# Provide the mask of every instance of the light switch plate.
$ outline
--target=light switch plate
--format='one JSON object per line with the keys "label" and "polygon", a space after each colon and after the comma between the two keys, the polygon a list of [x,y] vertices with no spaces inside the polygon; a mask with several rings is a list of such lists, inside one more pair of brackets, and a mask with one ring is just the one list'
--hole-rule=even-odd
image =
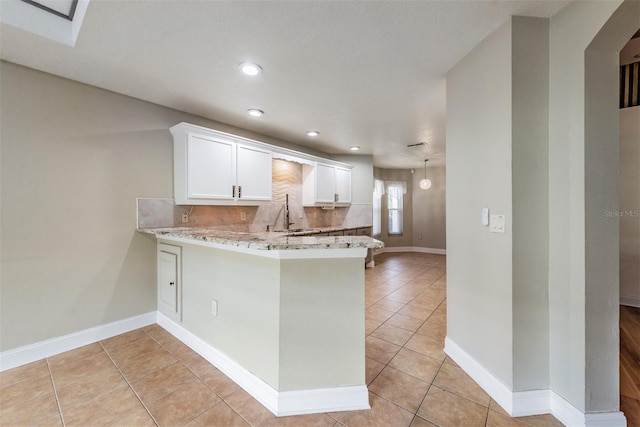
{"label": "light switch plate", "polygon": [[490,232],[497,233],[505,233],[505,215],[490,215]]}

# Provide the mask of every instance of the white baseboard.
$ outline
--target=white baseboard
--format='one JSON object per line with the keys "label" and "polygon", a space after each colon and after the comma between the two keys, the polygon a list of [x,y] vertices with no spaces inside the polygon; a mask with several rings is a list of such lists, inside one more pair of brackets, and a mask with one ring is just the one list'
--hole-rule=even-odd
{"label": "white baseboard", "polygon": [[158,312],[158,323],[178,339],[191,348],[216,367],[240,386],[274,414],[278,416],[370,409],[368,398],[368,391],[366,385],[358,386],[340,387],[321,389],[303,390],[280,392],[250,372],[226,355],[162,314]]}
{"label": "white baseboard", "polygon": [[532,415],[551,414],[568,427],[626,427],[626,419],[623,413],[618,411],[603,413],[585,413],[581,411],[552,390],[547,389],[518,392],[514,392],[448,337],[445,337],[445,353],[450,357],[500,405],[506,412],[515,417]]}
{"label": "white baseboard", "polygon": [[433,254],[442,255],[446,255],[446,249],[430,248],[410,246],[400,247],[386,247],[385,247],[375,250],[374,254],[390,253],[405,252],[412,252]]}
{"label": "white baseboard", "polygon": [[626,295],[620,295],[620,304],[622,305],[640,308],[640,297],[636,296]]}
{"label": "white baseboard", "polygon": [[0,353],[0,372],[20,366],[99,341],[146,326],[156,323],[157,316],[157,312],[153,311],[148,313],[109,323],[80,331]]}

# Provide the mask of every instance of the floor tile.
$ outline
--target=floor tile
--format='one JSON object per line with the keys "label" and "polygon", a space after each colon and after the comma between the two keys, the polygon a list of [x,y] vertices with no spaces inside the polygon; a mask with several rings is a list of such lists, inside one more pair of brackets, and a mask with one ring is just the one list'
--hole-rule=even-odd
{"label": "floor tile", "polygon": [[366,357],[365,363],[366,367],[365,374],[366,380],[366,384],[369,385],[375,378],[384,368],[385,364],[382,363],[368,357]]}
{"label": "floor tile", "polygon": [[488,415],[486,423],[486,427],[526,427],[526,425],[520,422],[515,419],[505,415],[500,414],[491,410],[488,413]]}
{"label": "floor tile", "polygon": [[385,298],[380,301],[373,306],[372,308],[379,308],[388,311],[396,312],[404,307],[405,303],[396,302]]}
{"label": "floor tile", "polygon": [[51,419],[60,414],[59,413],[54,393],[53,392],[22,402],[9,405],[0,405],[0,419],[3,425],[12,426],[31,425],[47,419]]}
{"label": "floor tile", "polygon": [[365,309],[365,317],[379,321],[384,322],[396,313],[393,311],[385,310],[380,308],[376,308],[375,305]]}
{"label": "floor tile", "polygon": [[143,355],[137,358],[122,360],[116,364],[128,381],[134,381],[175,362],[176,360],[172,355],[162,348],[160,349]]}
{"label": "floor tile", "polygon": [[42,376],[27,379],[19,382],[4,386],[0,388],[0,401],[3,406],[15,405],[44,395],[53,393],[54,391],[51,379],[47,371],[47,374]]}
{"label": "floor tile", "polygon": [[411,302],[408,304],[397,313],[425,321],[432,313],[432,311],[415,305]]}
{"label": "floor tile", "polygon": [[365,336],[369,335],[379,327],[383,322],[368,318],[365,318]]}
{"label": "floor tile", "polygon": [[240,389],[240,386],[219,370],[216,369],[212,371],[201,377],[202,381],[219,396],[224,399],[236,392]]}
{"label": "floor tile", "polygon": [[417,416],[415,416],[410,426],[411,427],[437,427],[436,425],[429,422]]}
{"label": "floor tile", "polygon": [[369,387],[370,391],[384,398],[409,411],[415,413],[422,402],[429,388],[429,384],[394,368],[386,366]]}
{"label": "floor tile", "polygon": [[150,415],[144,408],[140,407],[140,408],[133,410],[130,414],[114,423],[109,425],[109,427],[155,427],[157,423],[155,423]]}
{"label": "floor tile", "polygon": [[389,366],[396,368],[425,382],[431,383],[440,369],[442,362],[422,354],[403,347],[389,363]]}
{"label": "floor tile", "polygon": [[187,384],[167,395],[147,405],[147,407],[154,419],[162,426],[168,426],[183,425],[192,420],[217,404],[222,400],[199,380]]}
{"label": "floor tile", "polygon": [[[530,416],[522,417],[514,418],[518,421],[526,425],[533,427],[563,427],[562,423],[550,414],[546,414],[542,415]],[[638,423],[632,420],[627,419],[628,427],[638,425]]]}
{"label": "floor tile", "polygon": [[132,387],[143,403],[148,404],[157,400],[185,385],[192,381],[196,381],[197,377],[180,362],[175,362],[149,374],[131,383]]}
{"label": "floor tile", "polygon": [[429,390],[425,399],[418,411],[417,415],[439,426],[446,427],[457,427],[461,426],[470,427],[484,427],[487,419],[488,408],[472,402],[434,386],[432,386]]}
{"label": "floor tile", "polygon": [[415,334],[404,347],[425,355],[437,360],[442,361],[444,360],[446,355],[443,350],[444,346],[443,342],[432,338]]}
{"label": "floor tile", "polygon": [[60,405],[63,411],[70,407],[95,398],[110,391],[126,386],[126,382],[114,365],[104,370],[95,373],[91,375],[87,375],[72,383],[57,387],[57,394]]}
{"label": "floor tile", "polygon": [[339,418],[339,422],[346,427],[406,427],[410,425],[413,418],[413,414],[374,394],[370,393],[370,399],[371,410],[355,411],[344,412]]}
{"label": "floor tile", "polygon": [[490,402],[490,397],[473,379],[460,368],[449,364],[443,364],[435,379],[433,380],[433,384],[443,389],[458,395],[466,399],[482,405],[488,407]]}
{"label": "floor tile", "polygon": [[3,387],[17,382],[42,376],[49,375],[49,369],[45,359],[38,361],[2,372],[0,372],[0,386]]}
{"label": "floor tile", "polygon": [[123,334],[101,341],[100,343],[106,351],[110,351],[120,346],[128,344],[148,336],[142,329],[138,329],[133,331]]}
{"label": "floor tile", "polygon": [[113,368],[114,366],[113,362],[105,352],[100,352],[78,360],[71,360],[55,369],[53,367],[51,370],[52,375],[56,388],[63,386],[82,379],[89,375],[109,368]]}
{"label": "floor tile", "polygon": [[72,361],[77,361],[96,354],[105,352],[103,348],[98,342],[56,355],[47,359],[51,369],[57,369]]}
{"label": "floor tile", "polygon": [[386,324],[404,329],[412,332],[416,332],[424,322],[424,320],[397,313],[385,322]]}
{"label": "floor tile", "polygon": [[65,422],[65,426],[70,427],[78,426],[81,427],[100,425],[108,425],[128,417],[133,413],[143,408],[140,402],[129,387],[125,386],[99,396],[91,400],[69,408],[63,411],[63,417]]}
{"label": "floor tile", "polygon": [[197,376],[200,377],[216,369],[213,365],[197,353],[193,353],[179,360],[185,365],[185,366]]}
{"label": "floor tile", "polygon": [[377,361],[385,364],[389,362],[395,355],[399,351],[401,347],[383,340],[370,336],[365,339],[365,352],[367,356]]}
{"label": "floor tile", "polygon": [[405,344],[413,334],[413,332],[393,326],[389,325],[385,323],[376,329],[371,335],[373,337],[378,338],[397,345],[401,346]]}
{"label": "floor tile", "polygon": [[250,425],[231,408],[225,402],[221,402],[216,405],[191,421],[184,427],[212,427],[216,426],[235,427],[250,427]]}
{"label": "floor tile", "polygon": [[115,348],[111,350],[106,351],[116,364],[118,364],[124,361],[134,359],[146,354],[156,351],[162,348],[162,346],[149,336],[145,334],[140,339]]}
{"label": "floor tile", "polygon": [[311,414],[307,415],[303,415],[279,417],[275,417],[269,418],[260,423],[258,427],[333,427],[336,423],[336,421],[328,415],[324,414]]}
{"label": "floor tile", "polygon": [[273,414],[262,405],[254,398],[244,390],[240,389],[224,400],[225,402],[241,416],[245,420],[253,426],[256,426],[265,420],[273,416]]}

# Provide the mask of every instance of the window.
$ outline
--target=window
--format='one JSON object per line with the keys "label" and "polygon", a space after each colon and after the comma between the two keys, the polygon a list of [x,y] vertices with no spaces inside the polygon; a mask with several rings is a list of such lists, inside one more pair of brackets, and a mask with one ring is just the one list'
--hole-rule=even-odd
{"label": "window", "polygon": [[406,188],[406,183],[396,182],[389,182],[387,185],[387,199],[388,221],[388,235],[401,235],[403,231],[403,194]]}
{"label": "window", "polygon": [[381,212],[382,196],[385,194],[383,182],[382,180],[374,180],[373,201],[373,236],[377,237],[381,235]]}

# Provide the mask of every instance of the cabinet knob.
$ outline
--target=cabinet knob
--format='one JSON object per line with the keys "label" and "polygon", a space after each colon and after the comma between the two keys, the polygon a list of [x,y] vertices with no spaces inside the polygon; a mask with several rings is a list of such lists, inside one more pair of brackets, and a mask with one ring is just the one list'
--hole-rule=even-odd
{"label": "cabinet knob", "polygon": [[174,282],[170,282],[169,285],[172,286],[176,283]]}

